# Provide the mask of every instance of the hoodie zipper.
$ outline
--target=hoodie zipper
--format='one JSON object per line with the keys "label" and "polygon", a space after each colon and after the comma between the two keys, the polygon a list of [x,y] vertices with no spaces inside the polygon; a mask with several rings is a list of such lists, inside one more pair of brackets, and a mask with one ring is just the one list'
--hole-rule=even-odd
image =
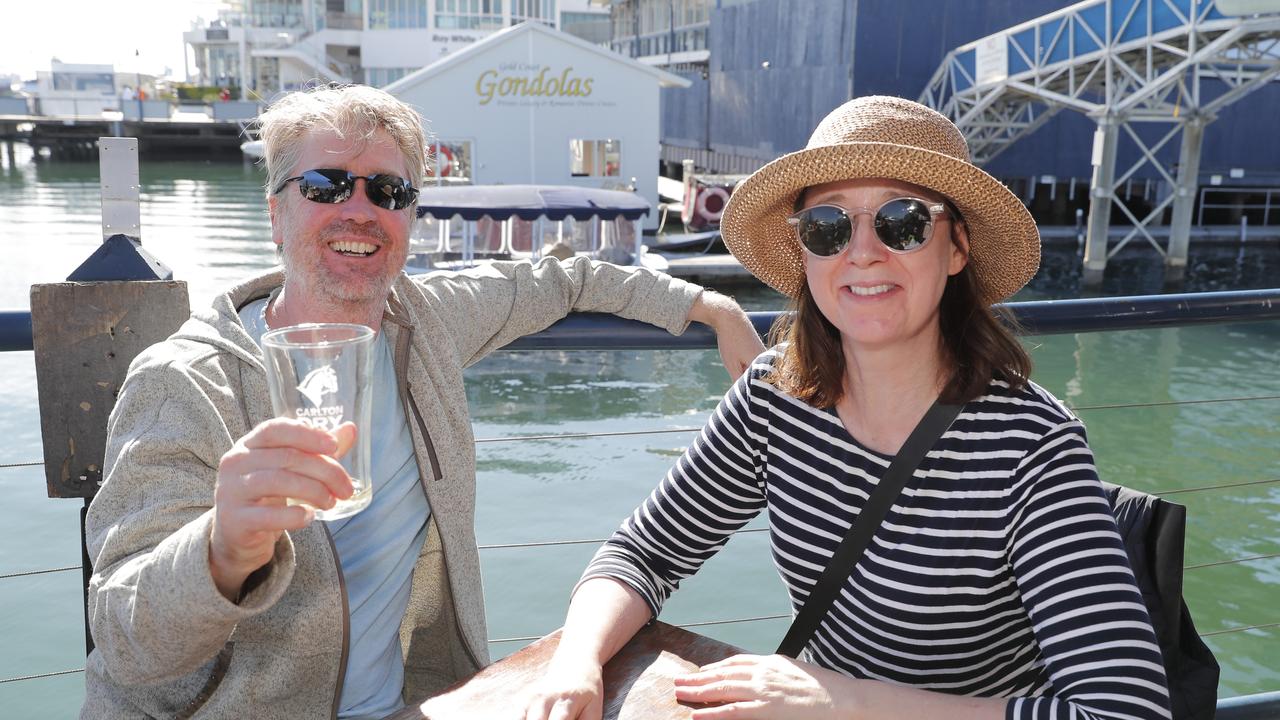
{"label": "hoodie zipper", "polygon": [[327,525],[321,525],[332,552],[335,567],[338,577],[340,594],[342,601],[343,641],[337,680],[333,699],[331,717],[336,720],[338,715],[340,699],[344,684],[349,652],[350,619],[349,612],[349,601],[345,581],[338,555],[337,549]]}

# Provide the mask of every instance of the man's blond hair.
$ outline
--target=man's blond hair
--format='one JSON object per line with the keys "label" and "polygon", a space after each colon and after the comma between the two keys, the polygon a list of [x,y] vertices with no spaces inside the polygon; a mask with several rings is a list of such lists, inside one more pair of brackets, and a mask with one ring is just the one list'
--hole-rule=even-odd
{"label": "man's blond hair", "polygon": [[[420,187],[426,173],[426,135],[423,120],[415,109],[384,91],[364,85],[326,86],[286,94],[258,117],[259,136],[263,143],[264,161],[267,171],[265,190],[269,198],[295,169],[306,135],[317,130],[331,132],[358,147],[369,141],[377,130],[385,131],[401,151],[405,159],[410,181]],[[313,168],[296,168],[300,171]]]}

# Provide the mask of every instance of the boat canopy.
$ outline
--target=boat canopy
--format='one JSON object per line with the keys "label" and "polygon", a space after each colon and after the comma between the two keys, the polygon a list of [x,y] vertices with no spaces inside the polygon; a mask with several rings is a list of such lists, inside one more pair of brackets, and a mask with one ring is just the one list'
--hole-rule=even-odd
{"label": "boat canopy", "polygon": [[494,185],[438,186],[428,185],[419,191],[417,218],[430,217],[442,221],[457,216],[469,221],[477,221],[484,217],[501,222],[516,216],[523,220],[547,219],[557,221],[570,217],[576,220],[615,220],[621,218],[634,221],[646,215],[650,209],[647,200],[632,192],[569,186],[535,185]]}

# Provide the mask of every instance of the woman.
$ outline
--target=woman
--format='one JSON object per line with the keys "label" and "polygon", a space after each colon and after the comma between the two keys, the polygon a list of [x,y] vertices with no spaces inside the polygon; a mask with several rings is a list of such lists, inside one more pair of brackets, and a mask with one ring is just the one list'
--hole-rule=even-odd
{"label": "woman", "polygon": [[989,308],[1024,286],[1039,265],[1039,231],[1018,198],[971,162],[963,136],[946,118],[912,101],[870,96],[848,102],[823,119],[804,150],[780,158],[756,172],[733,193],[721,224],[725,241],[747,270],[794,300],[795,314],[780,339],[729,392],[696,441],[658,488],[597,554],[574,593],[559,650],[525,718],[600,718],[601,665],[658,612],[669,593],[754,515],[767,508],[774,561],[797,611],[899,447],[934,401],[963,405],[962,412],[919,464],[798,661],[777,655],[732,657],[675,680],[676,699],[713,705],[693,712],[696,718],[1075,718],[1168,718],[1167,688],[1158,647],[1094,467],[1082,424],[1048,392],[1029,381],[1030,359]]}

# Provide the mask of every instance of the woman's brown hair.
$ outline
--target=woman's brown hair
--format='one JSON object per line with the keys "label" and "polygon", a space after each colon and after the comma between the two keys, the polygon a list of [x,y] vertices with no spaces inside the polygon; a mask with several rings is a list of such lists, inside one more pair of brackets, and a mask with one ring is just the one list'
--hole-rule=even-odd
{"label": "woman's brown hair", "polygon": [[[992,378],[1003,380],[1016,389],[1024,385],[1031,372],[1032,364],[1029,356],[1014,335],[1018,325],[1012,314],[1002,307],[988,309],[982,301],[971,265],[967,264],[960,272],[948,278],[940,301],[939,316],[943,364],[952,368],[939,398],[942,403],[961,404],[982,395]],[[822,313],[809,290],[807,283],[803,283],[789,313],[782,315],[769,333],[770,344],[787,343],[766,380],[802,401],[820,408],[832,408],[844,395],[845,360],[838,330]]]}

